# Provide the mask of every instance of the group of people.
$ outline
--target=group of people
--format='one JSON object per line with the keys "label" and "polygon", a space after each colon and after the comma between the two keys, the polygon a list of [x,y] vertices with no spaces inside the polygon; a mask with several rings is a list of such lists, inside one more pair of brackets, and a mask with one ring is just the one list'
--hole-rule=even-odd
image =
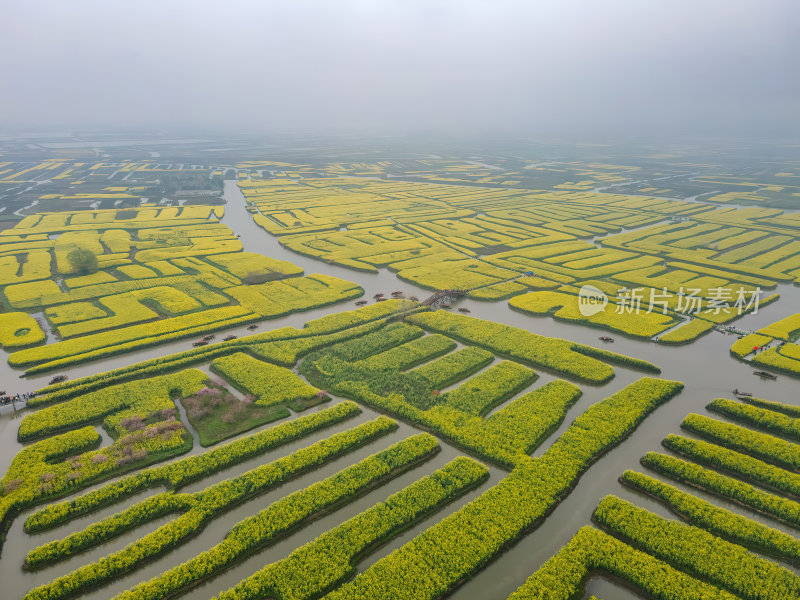
{"label": "group of people", "polygon": [[6,405],[24,401],[27,402],[27,400],[37,395],[37,392],[26,392],[24,393],[19,393],[15,395],[11,396],[6,394],[0,395],[0,405]]}

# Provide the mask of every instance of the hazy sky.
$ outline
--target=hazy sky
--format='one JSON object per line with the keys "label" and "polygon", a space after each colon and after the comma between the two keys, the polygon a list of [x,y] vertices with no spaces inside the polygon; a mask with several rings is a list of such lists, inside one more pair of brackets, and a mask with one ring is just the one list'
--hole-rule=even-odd
{"label": "hazy sky", "polygon": [[376,133],[467,132],[527,135],[602,136],[696,135],[800,137],[800,3],[796,0],[360,0],[212,1],[199,0],[2,0],[0,7],[0,128],[15,130],[32,127],[176,129],[231,133],[288,130]]}

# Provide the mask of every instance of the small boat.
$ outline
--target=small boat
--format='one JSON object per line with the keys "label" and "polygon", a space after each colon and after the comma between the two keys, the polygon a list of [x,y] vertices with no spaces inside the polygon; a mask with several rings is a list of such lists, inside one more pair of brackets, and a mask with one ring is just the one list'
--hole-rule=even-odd
{"label": "small boat", "polygon": [[225,341],[230,341],[238,338],[237,337],[237,336],[233,334],[231,334],[226,336],[222,339]]}
{"label": "small boat", "polygon": [[754,371],[753,373],[763,379],[776,380],[777,376],[771,373],[764,371]]}
{"label": "small boat", "polygon": [[398,295],[402,295],[403,293],[403,292],[399,290],[396,290],[392,292],[393,297],[394,296]]}
{"label": "small boat", "polygon": [[442,303],[444,304],[441,304],[441,308],[445,309],[449,309],[451,307],[450,304],[446,303]]}
{"label": "small boat", "polygon": [[65,381],[67,379],[67,375],[58,375],[52,378],[49,383],[50,385]]}
{"label": "small boat", "polygon": [[208,341],[202,340],[198,340],[200,341],[195,341],[192,345],[195,347],[205,346],[208,345]]}
{"label": "small boat", "polygon": [[381,302],[386,300],[386,298],[382,297],[376,297],[375,300],[377,302]]}
{"label": "small boat", "polygon": [[210,334],[205,336],[202,338],[204,341],[210,341],[214,339],[215,337],[215,335],[214,334]]}
{"label": "small boat", "polygon": [[468,308],[464,307],[460,307],[459,306],[458,311],[464,313],[469,313],[470,311]]}
{"label": "small boat", "polygon": [[598,339],[604,342],[608,342],[613,343],[615,339],[609,336],[600,336]]}
{"label": "small boat", "polygon": [[752,397],[752,394],[748,392],[739,391],[738,388],[733,390],[733,394],[740,397]]}
{"label": "small boat", "polygon": [[254,324],[252,324],[247,327],[248,330],[254,330],[258,328],[258,325]]}
{"label": "small boat", "polygon": [[384,294],[379,292],[380,293],[377,293],[372,297],[375,298],[375,299],[384,297]]}
{"label": "small boat", "polygon": [[4,396],[6,395],[6,391],[4,390],[0,390],[0,397]]}
{"label": "small boat", "polygon": [[409,299],[412,301],[418,302],[420,300],[415,296],[411,296]]}
{"label": "small boat", "polygon": [[356,306],[360,306],[368,303],[367,302],[366,300],[358,300],[360,301],[356,301],[355,304]]}

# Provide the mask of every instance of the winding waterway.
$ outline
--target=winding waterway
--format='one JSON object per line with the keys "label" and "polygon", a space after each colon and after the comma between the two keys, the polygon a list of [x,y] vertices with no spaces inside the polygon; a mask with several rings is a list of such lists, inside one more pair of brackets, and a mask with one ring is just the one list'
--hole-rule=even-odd
{"label": "winding waterway", "polygon": [[[680,432],[680,421],[690,412],[706,414],[705,406],[717,397],[731,397],[732,388],[746,389],[758,397],[798,404],[798,381],[782,375],[775,381],[764,381],[752,375],[752,369],[728,355],[734,336],[713,332],[687,346],[667,346],[617,335],[611,350],[657,363],[662,369],[662,377],[685,382],[684,391],[649,416],[627,441],[600,459],[580,480],[571,494],[557,506],[544,523],[450,595],[457,600],[480,598],[504,599],[575,534],[580,527],[590,523],[590,516],[601,498],[612,493],[664,516],[672,516],[659,504],[622,487],[616,479],[626,469],[640,469],[639,458],[649,450],[661,451],[660,441],[669,433]],[[417,431],[403,423],[396,432],[245,503],[212,522],[189,543],[109,585],[80,597],[95,600],[105,599],[190,558],[221,540],[235,523],[289,492],[299,489]],[[115,506],[43,534],[28,537],[21,529],[29,510],[12,523],[0,562],[3,597],[19,598],[29,589],[125,546],[169,519],[161,519],[121,536],[97,548],[34,574],[19,569],[27,551],[52,539],[56,539],[159,491],[150,490]],[[248,558],[230,570],[180,597],[204,600],[233,585],[267,563],[285,557],[289,552],[462,453],[442,442],[442,451],[430,460],[351,503],[315,521],[280,542]],[[253,222],[235,181],[226,181],[224,196],[227,202],[224,222],[240,235],[245,250],[289,261],[302,267],[307,274],[320,272],[356,282],[365,289],[365,298],[399,289],[424,299],[430,292],[399,280],[392,272],[365,273],[331,265],[290,252]],[[468,307],[472,316],[502,322],[540,334],[564,338],[596,346],[603,331],[512,311],[504,301],[491,303],[462,298],[456,305]],[[366,407],[361,415],[187,487],[184,491],[197,491],[207,484],[235,475],[378,415]],[[64,371],[72,379],[190,348],[191,340],[182,340],[72,367]],[[617,366],[615,379],[601,386],[581,385],[584,395],[569,411],[564,422],[537,451],[538,456],[586,407],[608,396],[644,374]],[[488,482],[372,553],[357,565],[360,571],[497,482],[505,473],[493,466]],[[800,304],[800,288],[784,284],[778,287],[782,300],[736,322],[741,329],[755,329],[798,311]],[[0,472],[4,472],[21,445],[16,440],[16,430],[25,411],[0,415]],[[52,373],[20,380],[20,372],[8,367],[4,352],[0,358],[0,386],[13,393],[35,389],[47,383]],[[353,307],[348,302],[260,323],[260,331],[291,325],[299,328],[308,320]],[[593,577],[587,587],[587,593],[603,598],[634,599],[640,596],[607,578]],[[791,533],[790,529],[739,507],[714,498],[714,503]],[[540,377],[532,387],[539,387],[555,376],[539,368]],[[243,325],[216,334],[248,334]],[[196,444],[191,453],[203,451]]]}

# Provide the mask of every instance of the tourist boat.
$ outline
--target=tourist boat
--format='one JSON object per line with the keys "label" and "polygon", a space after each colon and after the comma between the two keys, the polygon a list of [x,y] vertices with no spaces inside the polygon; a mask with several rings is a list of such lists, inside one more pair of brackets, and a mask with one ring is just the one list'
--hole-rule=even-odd
{"label": "tourist boat", "polygon": [[198,340],[200,341],[195,341],[193,344],[194,347],[198,347],[208,345],[208,341],[202,340]]}
{"label": "tourist boat", "polygon": [[230,341],[238,338],[236,337],[238,336],[231,334],[230,334],[223,338],[223,341]]}
{"label": "tourist boat", "polygon": [[214,334],[210,334],[205,336],[202,338],[204,341],[210,341],[214,339],[215,337],[215,335]]}
{"label": "tourist boat", "polygon": [[367,302],[366,300],[358,300],[360,301],[356,301],[355,304],[356,306],[360,306],[368,303]]}
{"label": "tourist boat", "polygon": [[379,292],[372,297],[375,298],[375,299],[384,297],[384,294]]}
{"label": "tourist boat", "polygon": [[469,313],[470,311],[468,308],[464,307],[460,307],[459,306],[458,311],[464,313]]}
{"label": "tourist boat", "polygon": [[763,379],[777,380],[777,376],[771,373],[764,371],[754,371],[753,373]]}
{"label": "tourist boat", "polygon": [[386,298],[382,297],[376,297],[375,300],[377,302],[381,302],[386,300]]}
{"label": "tourist boat", "polygon": [[733,390],[733,394],[740,397],[752,397],[752,393],[740,391],[739,392],[738,388]]}
{"label": "tourist boat", "polygon": [[52,378],[49,383],[50,385],[61,382],[65,381],[67,379],[67,375],[61,374],[63,375],[58,375]]}
{"label": "tourist boat", "polygon": [[415,296],[411,296],[409,299],[412,301],[418,302],[420,300]]}
{"label": "tourist boat", "polygon": [[248,330],[254,330],[258,328],[258,325],[254,324],[252,324],[247,327]]}
{"label": "tourist boat", "polygon": [[609,336],[600,336],[598,339],[605,342],[609,342],[613,343],[615,339]]}
{"label": "tourist boat", "polygon": [[403,294],[403,292],[399,290],[396,290],[392,292],[393,297],[394,296],[401,295]]}

